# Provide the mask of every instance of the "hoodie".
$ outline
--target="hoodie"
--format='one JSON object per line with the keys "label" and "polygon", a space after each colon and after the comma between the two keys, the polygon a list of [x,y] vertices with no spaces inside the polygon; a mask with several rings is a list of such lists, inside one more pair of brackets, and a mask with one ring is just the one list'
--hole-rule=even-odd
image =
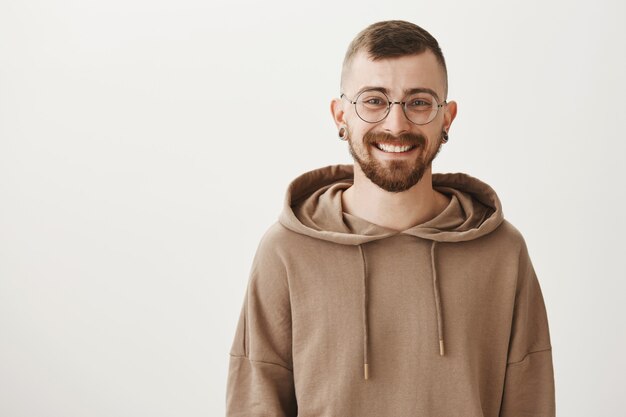
{"label": "hoodie", "polygon": [[401,231],[378,225],[343,211],[341,193],[353,184],[353,165],[331,165],[304,173],[290,182],[278,220],[265,231],[255,253],[231,350],[226,395],[226,417],[286,416],[315,417],[554,417],[555,397],[551,344],[547,316],[541,289],[522,234],[504,218],[500,201],[492,187],[465,173],[432,173],[432,187],[451,198],[446,208],[432,219]]}

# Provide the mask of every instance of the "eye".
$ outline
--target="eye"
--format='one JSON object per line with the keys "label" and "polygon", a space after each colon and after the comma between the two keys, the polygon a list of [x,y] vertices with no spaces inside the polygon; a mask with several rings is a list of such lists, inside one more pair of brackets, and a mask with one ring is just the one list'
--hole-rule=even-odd
{"label": "eye", "polygon": [[378,98],[368,98],[368,99],[363,100],[364,104],[371,105],[379,105],[383,104],[383,103],[382,99]]}
{"label": "eye", "polygon": [[411,101],[406,103],[410,106],[415,107],[431,106],[430,105],[432,104],[427,101],[422,99],[414,99]]}
{"label": "eye", "polygon": [[377,112],[382,111],[387,108],[389,104],[387,99],[385,95],[377,91],[373,91],[367,90],[360,94],[358,100],[359,104],[358,105],[362,110],[375,111]]}

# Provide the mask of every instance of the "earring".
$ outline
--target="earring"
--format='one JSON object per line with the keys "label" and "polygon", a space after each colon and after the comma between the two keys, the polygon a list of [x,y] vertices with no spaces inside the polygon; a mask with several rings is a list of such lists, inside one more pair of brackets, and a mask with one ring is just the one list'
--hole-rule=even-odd
{"label": "earring", "polygon": [[348,139],[348,134],[347,127],[344,123],[344,125],[341,125],[341,126],[338,133],[339,139],[345,141]]}
{"label": "earring", "polygon": [[448,134],[444,129],[442,132],[442,142],[444,143],[448,142],[449,139]]}

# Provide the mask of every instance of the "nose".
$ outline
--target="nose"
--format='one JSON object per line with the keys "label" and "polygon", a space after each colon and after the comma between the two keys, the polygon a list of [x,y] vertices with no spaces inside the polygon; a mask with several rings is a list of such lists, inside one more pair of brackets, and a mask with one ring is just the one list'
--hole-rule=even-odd
{"label": "nose", "polygon": [[390,104],[391,107],[387,116],[382,122],[383,123],[382,128],[386,131],[396,136],[405,133],[409,131],[411,127],[411,122],[407,118],[404,113],[403,104],[394,102]]}

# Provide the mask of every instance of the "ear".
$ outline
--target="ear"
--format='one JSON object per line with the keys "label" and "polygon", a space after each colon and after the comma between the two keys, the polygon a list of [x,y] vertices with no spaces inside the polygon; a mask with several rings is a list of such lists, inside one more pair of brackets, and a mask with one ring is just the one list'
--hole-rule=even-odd
{"label": "ear", "polygon": [[338,98],[334,98],[330,104],[330,108],[332,116],[337,128],[339,128],[343,124],[345,124],[343,106],[342,99]]}
{"label": "ear", "polygon": [[457,113],[457,103],[454,101],[449,101],[446,106],[446,110],[444,114],[444,126],[443,124],[444,129],[448,132],[452,123],[452,122],[455,118]]}

